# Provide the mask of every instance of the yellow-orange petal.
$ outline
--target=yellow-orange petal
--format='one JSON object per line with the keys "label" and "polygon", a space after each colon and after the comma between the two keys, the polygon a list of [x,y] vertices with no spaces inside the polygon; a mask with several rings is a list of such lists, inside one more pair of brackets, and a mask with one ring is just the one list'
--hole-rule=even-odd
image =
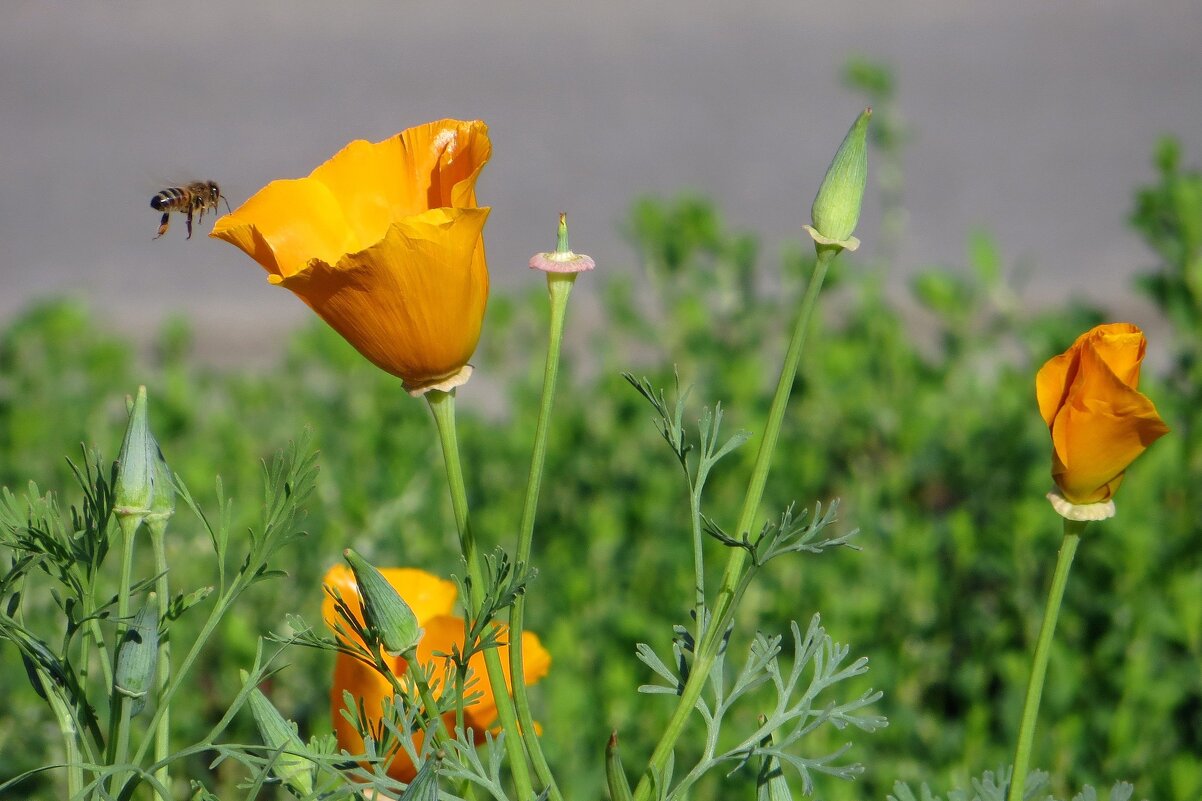
{"label": "yellow-orange petal", "polygon": [[294,276],[269,278],[294,292],[365,357],[385,371],[402,378],[410,390],[442,381],[458,373],[472,355],[480,335],[488,291],[488,277],[481,234],[489,209],[439,208],[392,224],[382,241],[365,250],[345,256],[334,265],[316,260]]}
{"label": "yellow-orange petal", "polygon": [[1080,335],[1064,353],[1048,360],[1038,373],[1036,379],[1036,392],[1041,415],[1047,425],[1051,428],[1056,413],[1065,402],[1069,391],[1077,379],[1082,351],[1092,349],[1096,352],[1110,373],[1133,390],[1138,386],[1140,368],[1146,349],[1146,340],[1138,327],[1128,323],[1102,324]]}
{"label": "yellow-orange petal", "polygon": [[[383,568],[379,570],[412,609],[420,625],[425,626],[428,620],[449,614],[453,611],[457,593],[455,584],[419,569],[411,568]],[[330,568],[323,579],[323,585],[337,590],[361,623],[363,621],[361,597],[351,569],[345,563],[339,563]],[[334,602],[328,593],[324,593],[322,608],[323,621],[333,630],[334,624],[338,619]]]}
{"label": "yellow-orange petal", "polygon": [[1110,371],[1120,382],[1133,389],[1138,387],[1141,365],[1146,352],[1146,340],[1141,330],[1131,323],[1116,323],[1098,326],[1086,333],[1087,338],[1083,346],[1093,350]]}
{"label": "yellow-orange petal", "polygon": [[352,200],[346,204],[345,217],[350,225],[361,231],[365,240],[376,241],[393,221],[431,209],[443,207],[476,207],[475,182],[492,152],[487,127],[482,121],[464,121],[445,119],[410,128],[388,139],[375,143],[359,140],[351,143],[313,171],[310,177],[325,184],[335,196]]}
{"label": "yellow-orange petal", "polygon": [[218,218],[210,235],[235,245],[259,262],[269,274],[285,278],[303,270],[311,259],[335,261],[347,253],[359,250],[371,244],[356,235],[345,219],[342,200],[334,195],[326,185],[311,178],[272,181],[231,213]]}

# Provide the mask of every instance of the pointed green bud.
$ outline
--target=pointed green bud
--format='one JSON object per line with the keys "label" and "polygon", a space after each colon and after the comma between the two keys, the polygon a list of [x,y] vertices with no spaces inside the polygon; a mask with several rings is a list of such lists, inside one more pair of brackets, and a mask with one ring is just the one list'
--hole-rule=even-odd
{"label": "pointed green bud", "polygon": [[[792,794],[782,771],[779,759],[773,756],[764,755],[757,778],[757,788],[756,797],[757,801],[792,801]],[[773,742],[771,734],[761,741],[761,745],[765,747],[771,747]],[[766,718],[760,716],[761,726]]]}
{"label": "pointed green bud", "polygon": [[852,125],[829,167],[812,206],[812,228],[806,227],[819,244],[834,244],[853,250],[859,243],[852,236],[859,219],[867,176],[867,125],[872,112],[870,107],[864,110]]}
{"label": "pointed green bud", "polygon": [[119,516],[144,516],[150,512],[154,497],[155,460],[157,455],[157,447],[150,432],[148,421],[148,406],[146,388],[141,386],[131,408],[129,419],[118,461],[117,477],[114,486],[114,512]]}
{"label": "pointed green bud", "polygon": [[160,447],[152,434],[151,439],[151,448],[154,453],[154,466],[155,470],[153,482],[154,488],[154,494],[149,519],[164,521],[175,513],[176,503],[176,494],[170,468],[167,463]]}
{"label": "pointed green bud", "polygon": [[343,555],[354,573],[361,596],[365,622],[369,631],[378,637],[386,652],[393,655],[399,655],[415,647],[420,640],[423,633],[412,610],[386,578],[379,571],[351,549],[346,549]]}
{"label": "pointed green bud", "polygon": [[[313,793],[313,763],[304,756],[309,751],[299,736],[296,724],[284,718],[267,697],[256,687],[248,696],[248,704],[264,744],[270,748],[282,750],[273,767],[273,771],[278,778],[305,798]],[[244,683],[248,678],[248,674],[242,670],[241,676]]]}
{"label": "pointed green bud", "polygon": [[425,761],[417,774],[407,787],[400,797],[400,801],[438,801],[438,776],[441,760],[440,755],[435,755]]}
{"label": "pointed green bud", "polygon": [[606,747],[605,774],[607,783],[610,793],[611,801],[631,801],[632,795],[623,766],[618,746],[618,736],[616,728],[612,733]]}
{"label": "pointed green bud", "polygon": [[153,684],[157,662],[159,641],[158,630],[158,601],[155,593],[149,593],[144,604],[124,633],[118,648],[116,671],[114,677],[114,688],[116,692],[132,699],[130,707],[131,717],[137,715],[144,709],[148,693]]}

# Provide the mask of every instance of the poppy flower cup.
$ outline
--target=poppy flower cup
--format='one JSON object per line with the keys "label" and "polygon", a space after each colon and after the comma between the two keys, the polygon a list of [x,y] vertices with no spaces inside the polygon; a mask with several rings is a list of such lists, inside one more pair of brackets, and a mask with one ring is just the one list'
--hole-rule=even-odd
{"label": "poppy flower cup", "polygon": [[475,181],[492,152],[486,124],[478,121],[443,120],[412,128],[380,142],[353,141],[305,178],[273,181],[232,212],[219,219],[210,235],[239,247],[265,269],[270,282],[291,290],[375,366],[401,378],[407,391],[416,395],[432,389],[448,390],[465,382],[472,372],[468,363],[479,341],[489,285],[482,231],[490,209],[476,207]]}
{"label": "poppy flower cup", "polygon": [[1079,337],[1066,352],[1049,360],[1039,371],[1035,381],[1040,412],[1049,428],[1053,445],[1052,476],[1062,497],[1072,505],[1108,504],[1122,481],[1126,468],[1154,441],[1169,431],[1150,400],[1138,391],[1139,374],[1147,343],[1139,328],[1125,322],[1097,326]]}

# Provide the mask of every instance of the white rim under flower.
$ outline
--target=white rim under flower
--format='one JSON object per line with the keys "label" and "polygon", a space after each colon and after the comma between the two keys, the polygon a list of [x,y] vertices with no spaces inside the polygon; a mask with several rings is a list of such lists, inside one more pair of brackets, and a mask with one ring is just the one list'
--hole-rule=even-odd
{"label": "white rim under flower", "polygon": [[1117,513],[1113,499],[1103,502],[1087,504],[1074,504],[1055,491],[1047,493],[1048,499],[1056,512],[1066,519],[1079,522],[1089,522],[1105,520],[1113,517]]}

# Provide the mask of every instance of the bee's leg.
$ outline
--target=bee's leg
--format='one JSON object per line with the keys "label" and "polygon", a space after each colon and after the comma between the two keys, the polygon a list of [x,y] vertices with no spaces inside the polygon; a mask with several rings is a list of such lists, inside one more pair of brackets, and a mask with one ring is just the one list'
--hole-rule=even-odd
{"label": "bee's leg", "polygon": [[187,213],[186,218],[187,239],[190,239],[192,234],[193,211],[190,207]]}
{"label": "bee's leg", "polygon": [[167,232],[169,225],[170,212],[164,212],[161,218],[160,227],[159,225],[158,231],[154,239],[160,238]]}

